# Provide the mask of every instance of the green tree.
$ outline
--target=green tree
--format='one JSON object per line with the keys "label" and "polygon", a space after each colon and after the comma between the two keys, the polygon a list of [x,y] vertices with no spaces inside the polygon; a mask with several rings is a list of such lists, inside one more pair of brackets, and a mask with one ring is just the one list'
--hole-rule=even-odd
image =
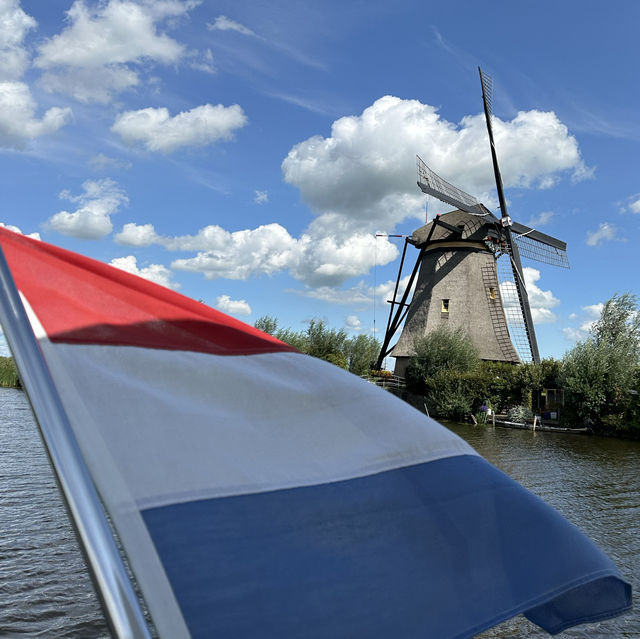
{"label": "green tree", "polygon": [[344,353],[347,359],[349,371],[357,375],[365,375],[372,368],[372,364],[375,363],[381,347],[380,342],[372,335],[360,334],[345,340],[344,347]]}
{"label": "green tree", "polygon": [[307,329],[302,331],[295,331],[289,328],[280,328],[278,319],[266,314],[255,321],[254,326],[260,330],[271,335],[292,346],[302,352],[324,360],[346,369],[358,375],[363,375],[371,368],[371,362],[375,360],[380,348],[380,344],[373,336],[361,335],[349,337],[344,329],[336,329],[330,328],[325,320],[317,318],[310,320]]}
{"label": "green tree", "polygon": [[275,336],[278,329],[278,319],[273,317],[269,315],[264,315],[256,320],[254,323],[254,327],[270,335]]}
{"label": "green tree", "polygon": [[589,424],[597,431],[625,429],[625,422],[634,403],[640,360],[640,317],[637,297],[628,293],[621,295],[614,295],[604,306],[601,318],[593,326],[587,339],[579,343],[564,356],[562,369],[561,382],[566,392],[569,407],[582,422]]}

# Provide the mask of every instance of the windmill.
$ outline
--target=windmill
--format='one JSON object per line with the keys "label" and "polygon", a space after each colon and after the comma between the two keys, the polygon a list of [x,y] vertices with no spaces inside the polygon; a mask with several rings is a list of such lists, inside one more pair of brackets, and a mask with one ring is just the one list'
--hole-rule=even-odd
{"label": "windmill", "polygon": [[[475,344],[482,359],[509,362],[529,361],[538,362],[540,358],[522,266],[521,257],[565,268],[569,267],[565,242],[513,221],[509,216],[495,147],[492,124],[492,79],[479,68],[484,108],[500,210],[499,218],[473,197],[440,177],[417,156],[418,185],[424,193],[431,195],[457,209],[441,215],[415,231],[405,242],[383,343],[377,364],[379,369],[385,357],[391,353],[396,359],[396,374],[403,376],[416,339],[444,324],[465,329]],[[420,250],[402,297],[398,297],[408,243]],[[398,343],[389,346],[404,320],[404,327]],[[413,298],[407,302],[413,289]]]}

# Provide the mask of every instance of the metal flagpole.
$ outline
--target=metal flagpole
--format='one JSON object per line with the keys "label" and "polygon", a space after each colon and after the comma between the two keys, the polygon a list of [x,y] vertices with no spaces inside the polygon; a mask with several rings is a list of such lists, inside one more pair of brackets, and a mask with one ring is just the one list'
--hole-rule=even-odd
{"label": "metal flagpole", "polygon": [[151,639],[140,605],[113,537],[100,500],[94,486],[26,313],[3,252],[0,247],[0,320],[34,413],[48,454],[67,506],[98,594],[102,602],[105,614],[114,636],[120,639]]}

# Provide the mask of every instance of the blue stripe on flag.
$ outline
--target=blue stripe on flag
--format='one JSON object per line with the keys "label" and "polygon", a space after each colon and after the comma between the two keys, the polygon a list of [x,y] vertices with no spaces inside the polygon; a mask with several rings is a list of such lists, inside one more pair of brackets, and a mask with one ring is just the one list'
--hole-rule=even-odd
{"label": "blue stripe on flag", "polygon": [[630,587],[620,580],[616,567],[587,538],[552,509],[480,457],[464,455],[334,483],[255,494],[196,501],[145,510],[143,515],[193,637],[278,637],[332,638],[345,637],[468,637],[520,612],[531,610],[531,619],[553,633],[575,623],[609,617],[630,606]]}

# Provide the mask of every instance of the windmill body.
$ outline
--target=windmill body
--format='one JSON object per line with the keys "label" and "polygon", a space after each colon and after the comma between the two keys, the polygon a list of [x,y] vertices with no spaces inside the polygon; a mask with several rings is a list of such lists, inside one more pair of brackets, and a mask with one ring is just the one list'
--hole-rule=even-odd
{"label": "windmill body", "polygon": [[482,359],[516,363],[520,360],[510,338],[498,281],[494,243],[486,241],[488,237],[496,236],[495,217],[488,220],[457,209],[415,230],[409,242],[422,251],[416,287],[401,336],[391,355],[396,358],[395,374],[403,377],[409,360],[413,353],[415,340],[442,326],[461,328],[468,334]]}

